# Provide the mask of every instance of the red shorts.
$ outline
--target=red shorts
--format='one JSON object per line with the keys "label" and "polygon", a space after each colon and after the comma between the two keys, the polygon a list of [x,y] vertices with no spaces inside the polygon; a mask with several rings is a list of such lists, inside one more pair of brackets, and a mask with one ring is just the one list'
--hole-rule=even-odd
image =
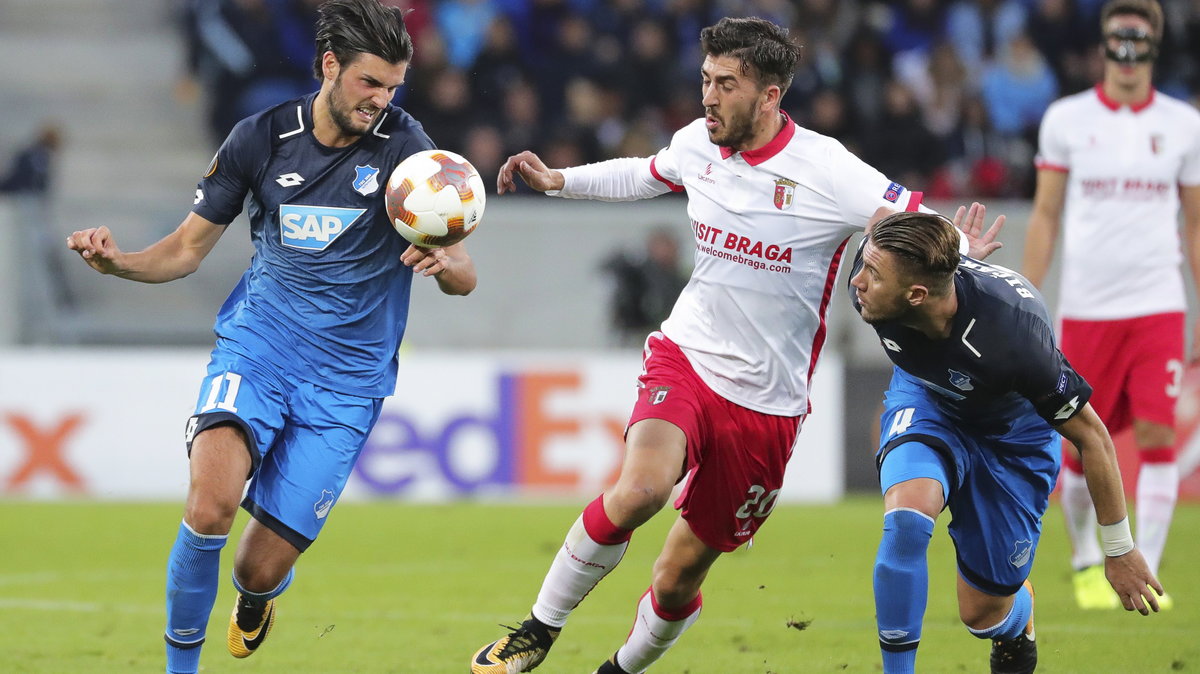
{"label": "red shorts", "polygon": [[1136,419],[1175,427],[1175,408],[1183,372],[1185,318],[1183,313],[1165,313],[1128,319],[1101,321],[1063,319],[1060,348],[1076,371],[1087,380],[1094,390],[1090,403],[1113,434],[1125,429]]}
{"label": "red shorts", "polygon": [[697,375],[679,347],[657,331],[647,339],[638,399],[628,425],[647,419],[660,419],[678,426],[685,434],[687,441],[687,482],[674,505],[705,545],[724,552],[732,551],[750,539],[773,510],[803,416],[788,417],[765,414],[742,407],[714,393]]}

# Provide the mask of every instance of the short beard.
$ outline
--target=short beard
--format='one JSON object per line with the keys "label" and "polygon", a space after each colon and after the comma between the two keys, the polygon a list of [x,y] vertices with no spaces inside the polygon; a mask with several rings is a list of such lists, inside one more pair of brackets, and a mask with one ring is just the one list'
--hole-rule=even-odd
{"label": "short beard", "polygon": [[342,136],[361,137],[366,132],[355,127],[350,117],[341,107],[342,99],[335,93],[340,92],[341,73],[339,73],[327,95],[326,102],[331,118]]}
{"label": "short beard", "polygon": [[720,146],[738,149],[743,148],[754,136],[753,123],[753,115],[749,114],[737,121],[731,119],[723,120],[727,123],[723,137],[715,136],[710,134],[710,141]]}

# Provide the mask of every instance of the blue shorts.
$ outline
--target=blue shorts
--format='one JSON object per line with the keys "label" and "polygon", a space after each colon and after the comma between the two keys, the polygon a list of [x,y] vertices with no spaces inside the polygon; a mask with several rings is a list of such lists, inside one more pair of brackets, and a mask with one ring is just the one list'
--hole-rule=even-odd
{"label": "blue shorts", "polygon": [[[880,449],[877,455],[883,493],[899,482],[920,477],[934,478],[943,484],[952,518],[948,528],[956,547],[959,572],[970,585],[988,594],[1005,597],[1016,592],[1030,573],[1041,530],[1041,521],[1059,471],[1059,435],[1029,407],[1028,412],[1013,419],[1010,429],[1001,435],[984,435],[941,412],[936,397],[916,380],[896,368],[885,398],[881,426]],[[908,443],[920,443],[936,453],[936,458],[910,445],[890,458],[892,450]]]}
{"label": "blue shorts", "polygon": [[303,552],[315,540],[333,506],[345,487],[353,466],[381,411],[382,400],[338,393],[304,381],[287,378],[274,369],[218,346],[213,352],[195,410],[187,425],[186,440],[189,453],[194,436],[205,429],[224,424],[236,425],[249,437],[252,465],[250,481],[242,506],[254,517]]}

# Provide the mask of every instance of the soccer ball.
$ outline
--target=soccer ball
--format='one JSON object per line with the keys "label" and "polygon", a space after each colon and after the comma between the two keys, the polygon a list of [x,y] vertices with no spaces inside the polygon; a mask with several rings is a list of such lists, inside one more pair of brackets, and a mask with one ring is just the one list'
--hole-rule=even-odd
{"label": "soccer ball", "polygon": [[433,248],[449,246],[463,239],[475,229],[482,217],[485,204],[485,187],[477,171],[464,157],[450,151],[436,149],[417,152],[401,162],[390,175],[385,193],[386,209],[394,227],[405,239],[418,246]]}

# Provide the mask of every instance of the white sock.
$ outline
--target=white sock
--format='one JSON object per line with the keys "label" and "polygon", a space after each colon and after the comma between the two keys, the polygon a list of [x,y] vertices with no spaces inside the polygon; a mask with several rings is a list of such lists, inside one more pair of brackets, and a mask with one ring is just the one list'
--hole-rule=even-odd
{"label": "white sock", "polygon": [[641,674],[663,655],[699,617],[702,601],[700,595],[689,605],[673,611],[665,611],[656,605],[652,588],[644,594],[639,602],[635,622],[625,643],[616,653],[616,662],[622,669],[631,674]]}
{"label": "white sock", "polygon": [[619,562],[628,546],[628,541],[613,545],[604,545],[597,542],[588,535],[584,525],[584,516],[581,515],[570,529],[544,580],[533,609],[533,615],[542,622],[554,628],[562,628],[571,612],[582,600]]}
{"label": "white sock", "polygon": [[1103,555],[1099,545],[1097,533],[1097,521],[1093,503],[1083,474],[1073,471],[1064,464],[1060,474],[1062,489],[1061,503],[1064,511],[1067,530],[1072,547],[1072,566],[1077,570],[1103,563]]}
{"label": "white sock", "polygon": [[1140,467],[1136,489],[1137,493],[1136,512],[1137,543],[1151,571],[1157,575],[1177,499],[1179,478],[1179,471],[1176,462],[1160,463],[1144,463]]}

